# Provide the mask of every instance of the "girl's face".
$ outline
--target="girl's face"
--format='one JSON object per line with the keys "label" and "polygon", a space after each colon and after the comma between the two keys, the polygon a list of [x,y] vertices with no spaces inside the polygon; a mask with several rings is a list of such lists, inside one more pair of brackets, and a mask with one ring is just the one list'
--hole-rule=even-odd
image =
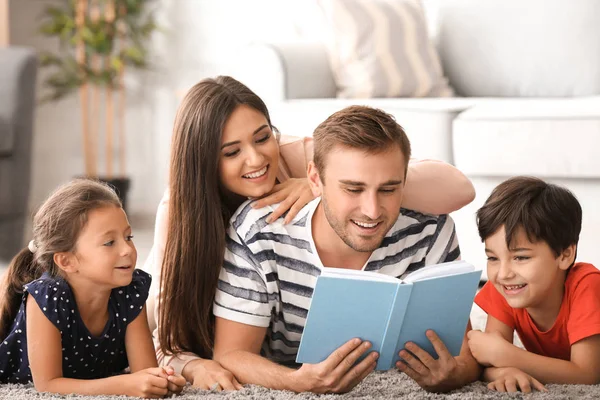
{"label": "girl's face", "polygon": [[260,112],[246,105],[240,105],[234,111],[226,122],[222,135],[219,165],[220,179],[223,186],[230,192],[246,197],[254,198],[262,196],[270,192],[275,184],[279,160],[279,149],[277,141],[264,115]]}
{"label": "girl's face", "polygon": [[74,253],[75,259],[74,280],[83,278],[94,283],[99,287],[110,289],[117,287],[126,286],[131,282],[133,271],[136,265],[137,257],[137,252],[132,240],[131,228],[123,209],[115,206],[107,206],[89,211],[87,221],[79,236]]}

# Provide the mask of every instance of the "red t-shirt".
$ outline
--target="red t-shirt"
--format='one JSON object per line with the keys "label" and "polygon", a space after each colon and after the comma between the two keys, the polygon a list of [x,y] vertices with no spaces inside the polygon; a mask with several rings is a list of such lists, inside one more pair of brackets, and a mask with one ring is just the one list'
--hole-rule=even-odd
{"label": "red t-shirt", "polygon": [[547,331],[540,331],[524,308],[517,309],[510,307],[506,300],[496,289],[491,282],[487,282],[475,298],[475,303],[479,306],[488,314],[516,330],[525,348],[530,352],[545,356],[566,360],[570,360],[570,351],[571,345],[583,339],[600,333],[600,271],[591,264],[583,263],[576,263],[568,273],[565,282],[565,292],[559,313],[553,326]]}

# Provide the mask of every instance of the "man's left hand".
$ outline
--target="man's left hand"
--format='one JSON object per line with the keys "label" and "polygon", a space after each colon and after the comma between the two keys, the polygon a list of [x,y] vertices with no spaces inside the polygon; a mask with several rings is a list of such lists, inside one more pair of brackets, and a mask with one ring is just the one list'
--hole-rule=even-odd
{"label": "man's left hand", "polygon": [[436,392],[445,391],[447,386],[457,386],[453,380],[457,374],[459,366],[457,361],[450,353],[440,338],[431,330],[427,330],[426,335],[432,344],[438,356],[437,360],[414,343],[410,342],[406,343],[405,348],[399,352],[399,356],[405,361],[398,361],[395,366],[402,372],[406,374],[427,391]]}

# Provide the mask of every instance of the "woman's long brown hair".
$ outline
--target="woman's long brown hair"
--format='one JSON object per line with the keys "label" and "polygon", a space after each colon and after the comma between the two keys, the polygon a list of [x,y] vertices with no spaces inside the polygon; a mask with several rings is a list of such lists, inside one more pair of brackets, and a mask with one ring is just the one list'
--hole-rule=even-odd
{"label": "woman's long brown hair", "polygon": [[159,307],[159,339],[163,352],[170,354],[184,351],[194,353],[204,358],[211,358],[214,338],[214,319],[212,308],[220,270],[223,263],[227,222],[240,202],[233,202],[225,196],[220,183],[219,162],[222,133],[227,120],[239,105],[247,105],[262,113],[271,126],[269,114],[264,102],[251,90],[231,77],[222,76],[201,81],[189,90],[178,109],[174,125],[171,149],[169,185],[170,191],[167,240],[161,273],[161,291]]}

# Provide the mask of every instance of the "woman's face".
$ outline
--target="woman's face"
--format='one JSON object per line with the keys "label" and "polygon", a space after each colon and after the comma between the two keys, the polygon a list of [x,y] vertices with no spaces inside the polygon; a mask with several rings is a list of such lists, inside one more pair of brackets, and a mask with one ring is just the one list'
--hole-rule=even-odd
{"label": "woman's face", "polygon": [[254,198],[259,197],[271,191],[275,183],[279,160],[279,148],[276,138],[269,125],[265,116],[260,112],[246,105],[239,105],[230,116],[225,125],[222,135],[219,164],[220,178],[222,185],[229,191],[242,196]]}

